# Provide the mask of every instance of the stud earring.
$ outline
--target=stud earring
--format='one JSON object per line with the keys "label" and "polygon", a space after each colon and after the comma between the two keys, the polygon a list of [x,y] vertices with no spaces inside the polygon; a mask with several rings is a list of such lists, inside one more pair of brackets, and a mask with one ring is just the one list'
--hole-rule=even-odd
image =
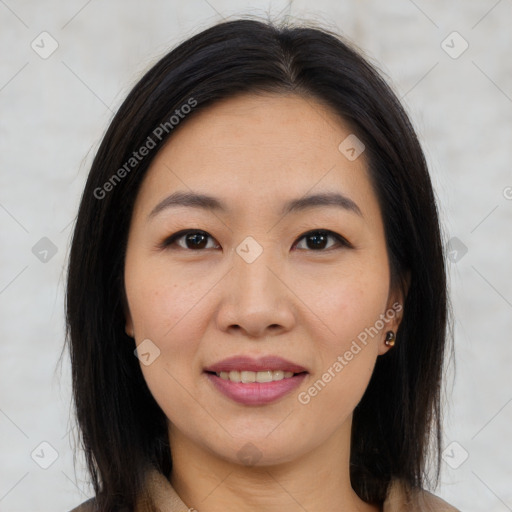
{"label": "stud earring", "polygon": [[392,331],[387,331],[385,340],[385,344],[386,346],[393,347],[395,344],[395,333]]}

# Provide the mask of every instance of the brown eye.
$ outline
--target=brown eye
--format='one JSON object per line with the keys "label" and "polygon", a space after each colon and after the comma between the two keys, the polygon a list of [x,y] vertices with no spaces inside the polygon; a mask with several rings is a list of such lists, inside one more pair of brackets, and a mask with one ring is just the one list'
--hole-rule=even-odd
{"label": "brown eye", "polygon": [[186,231],[181,231],[172,235],[163,242],[162,247],[169,247],[175,245],[182,249],[195,250],[200,250],[204,249],[215,248],[216,246],[208,246],[208,239],[213,240],[213,238],[206,232],[198,230],[188,230]]}
{"label": "brown eye", "polygon": [[[311,231],[301,236],[300,240],[306,240],[306,247],[298,248],[301,250],[307,249],[315,251],[323,251],[338,246],[343,246],[347,247],[351,245],[341,236],[331,231],[325,230],[314,230],[316,231]],[[329,245],[329,239],[336,241]]]}

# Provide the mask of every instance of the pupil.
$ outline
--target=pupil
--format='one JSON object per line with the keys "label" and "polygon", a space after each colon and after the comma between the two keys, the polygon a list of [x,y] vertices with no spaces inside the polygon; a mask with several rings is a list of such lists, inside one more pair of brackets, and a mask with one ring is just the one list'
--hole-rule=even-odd
{"label": "pupil", "polygon": [[204,234],[199,233],[196,233],[188,235],[187,240],[188,242],[192,241],[192,247],[190,247],[194,249],[201,248],[205,245],[204,241],[205,243],[206,238]]}
{"label": "pupil", "polygon": [[325,234],[314,234],[316,235],[311,235],[309,238],[310,241],[313,240],[312,248],[320,248],[325,247],[325,244],[326,238]]}

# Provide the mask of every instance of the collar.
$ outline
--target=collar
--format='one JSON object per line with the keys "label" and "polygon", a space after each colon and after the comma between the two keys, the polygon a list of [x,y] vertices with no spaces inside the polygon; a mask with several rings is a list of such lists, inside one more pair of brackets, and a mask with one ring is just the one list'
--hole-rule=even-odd
{"label": "collar", "polygon": [[[409,512],[412,510],[419,512],[460,512],[440,498],[427,491],[419,489],[413,490],[409,489],[401,480],[393,479],[389,487],[387,497],[383,504],[383,512]],[[188,506],[181,499],[166,477],[154,467],[149,467],[146,472],[146,486],[159,512],[198,512]],[[148,505],[143,503],[139,500],[137,503],[136,512],[145,512],[149,509]]]}

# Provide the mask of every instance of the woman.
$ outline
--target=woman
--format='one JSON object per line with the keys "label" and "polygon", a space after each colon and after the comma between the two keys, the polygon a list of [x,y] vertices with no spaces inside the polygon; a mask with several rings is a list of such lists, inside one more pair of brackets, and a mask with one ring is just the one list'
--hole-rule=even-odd
{"label": "woman", "polygon": [[441,442],[440,398],[448,307],[443,250],[435,200],[425,160],[414,131],[396,96],[363,57],[334,34],[314,28],[276,26],[250,19],[218,24],[189,39],[160,60],[137,84],[116,114],[95,157],[82,198],[70,254],[67,295],[67,318],[77,418],[96,497],[74,510],[199,511],[375,511],[457,510],[427,491],[427,457],[432,449],[436,484],[439,477]]}

